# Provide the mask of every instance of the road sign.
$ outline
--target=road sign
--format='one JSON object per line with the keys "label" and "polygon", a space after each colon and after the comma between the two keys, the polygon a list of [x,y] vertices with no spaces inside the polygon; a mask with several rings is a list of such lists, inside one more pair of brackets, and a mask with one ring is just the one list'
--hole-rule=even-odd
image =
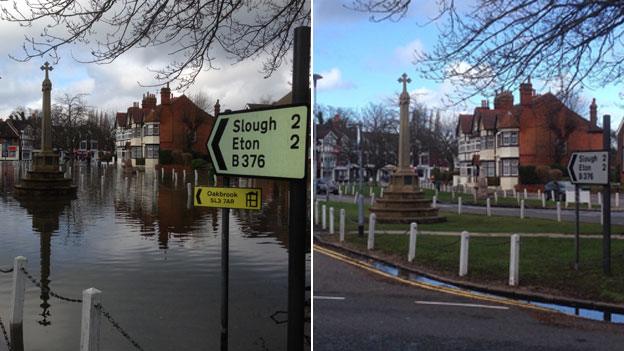
{"label": "road sign", "polygon": [[609,164],[609,151],[587,151],[585,152],[576,152],[572,153],[568,166],[568,170],[572,183],[579,184],[593,184],[604,185],[608,184]]}
{"label": "road sign", "polygon": [[219,115],[208,141],[207,146],[218,175],[231,175],[301,179],[305,177],[307,128],[308,107],[304,105],[257,110],[244,110]]}
{"label": "road sign", "polygon": [[261,189],[251,188],[234,188],[212,187],[194,187],[194,202],[195,206],[244,209],[259,210],[261,209]]}

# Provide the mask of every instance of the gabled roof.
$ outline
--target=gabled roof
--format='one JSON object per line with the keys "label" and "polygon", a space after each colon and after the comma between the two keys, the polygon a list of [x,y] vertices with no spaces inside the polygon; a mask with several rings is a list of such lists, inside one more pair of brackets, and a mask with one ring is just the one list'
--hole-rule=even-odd
{"label": "gabled roof", "polygon": [[459,116],[459,120],[457,134],[459,134],[459,130],[460,131],[465,134],[471,134],[472,132],[473,115],[462,114]]}
{"label": "gabled roof", "polygon": [[0,119],[0,137],[8,139],[9,138],[19,138],[19,135],[15,133],[17,132],[5,121],[1,121]]}

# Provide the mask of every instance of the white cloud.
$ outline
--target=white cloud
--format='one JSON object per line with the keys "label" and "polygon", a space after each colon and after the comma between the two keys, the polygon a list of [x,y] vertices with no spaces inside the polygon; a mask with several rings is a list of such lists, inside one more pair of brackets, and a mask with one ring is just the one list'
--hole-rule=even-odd
{"label": "white cloud", "polygon": [[343,89],[352,89],[356,87],[352,82],[343,80],[341,70],[335,67],[327,71],[325,71],[320,73],[323,78],[317,81],[317,87],[319,91],[325,91]]}
{"label": "white cloud", "polygon": [[399,64],[404,65],[412,64],[416,57],[416,53],[420,53],[423,52],[423,46],[422,42],[418,39],[417,39],[403,46],[399,47],[395,49],[395,57],[398,61]]}

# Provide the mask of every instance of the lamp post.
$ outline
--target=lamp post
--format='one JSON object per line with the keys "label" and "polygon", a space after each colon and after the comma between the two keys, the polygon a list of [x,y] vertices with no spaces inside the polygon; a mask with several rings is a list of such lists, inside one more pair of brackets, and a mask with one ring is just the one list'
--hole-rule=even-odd
{"label": "lamp post", "polygon": [[357,136],[358,158],[358,162],[359,166],[358,173],[358,197],[357,201],[358,207],[358,235],[363,238],[364,232],[364,218],[363,199],[361,195],[362,190],[363,170],[363,166],[362,164],[363,160],[362,156],[361,133],[361,123],[357,123]]}

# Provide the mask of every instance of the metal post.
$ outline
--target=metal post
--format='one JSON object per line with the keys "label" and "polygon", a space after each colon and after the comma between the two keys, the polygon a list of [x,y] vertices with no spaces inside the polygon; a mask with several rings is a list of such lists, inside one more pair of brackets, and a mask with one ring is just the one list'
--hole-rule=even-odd
{"label": "metal post", "polygon": [[[221,346],[221,351],[228,351],[228,329],[229,307],[229,238],[229,208],[222,208],[221,229],[221,268],[222,272],[221,283],[221,332],[220,336]],[[223,176],[223,187],[230,187],[230,176]]]}
{"label": "metal post", "polygon": [[575,262],[574,267],[577,271],[579,267],[580,255],[580,221],[579,217],[580,197],[579,185],[575,183]]}
{"label": "metal post", "polygon": [[[306,267],[305,263],[307,239],[305,233],[309,233],[307,222],[309,215],[307,208],[307,186],[309,179],[290,180],[289,223],[289,236],[288,249],[289,253],[288,294],[288,331],[287,350],[299,350],[303,348],[304,342],[305,285]],[[293,103],[304,103],[309,104],[310,100],[310,69],[311,27],[295,27],[294,36],[292,92]],[[310,125],[309,114],[305,124]],[[306,142],[306,156],[308,146]],[[308,168],[304,174],[308,174]]]}
{"label": "metal post", "polygon": [[556,209],[557,221],[560,222],[561,222],[561,206],[560,201],[557,201],[556,204]]}
{"label": "metal post", "polygon": [[315,225],[319,226],[319,200],[315,200],[314,207],[314,219]]}
{"label": "metal post", "polygon": [[[604,186],[603,197],[604,210],[602,215],[603,217],[603,270],[605,274],[610,275],[611,273],[611,206],[610,201],[611,193],[611,189],[609,176],[607,176],[607,184]],[[610,115],[603,115],[603,147],[608,153],[607,160],[607,174],[609,174],[610,168],[611,133],[610,122]]]}
{"label": "metal post", "polygon": [[340,219],[339,228],[340,242],[344,242],[345,232],[345,218],[346,216],[345,209],[340,209]]}
{"label": "metal post", "polygon": [[358,211],[358,235],[363,238],[364,232],[364,214],[363,203],[363,199],[362,195],[357,197]]}
{"label": "metal post", "polygon": [[101,303],[101,291],[94,288],[90,288],[82,291],[82,313],[81,328],[80,351],[95,351],[99,350],[101,314],[97,311],[95,306]]}

